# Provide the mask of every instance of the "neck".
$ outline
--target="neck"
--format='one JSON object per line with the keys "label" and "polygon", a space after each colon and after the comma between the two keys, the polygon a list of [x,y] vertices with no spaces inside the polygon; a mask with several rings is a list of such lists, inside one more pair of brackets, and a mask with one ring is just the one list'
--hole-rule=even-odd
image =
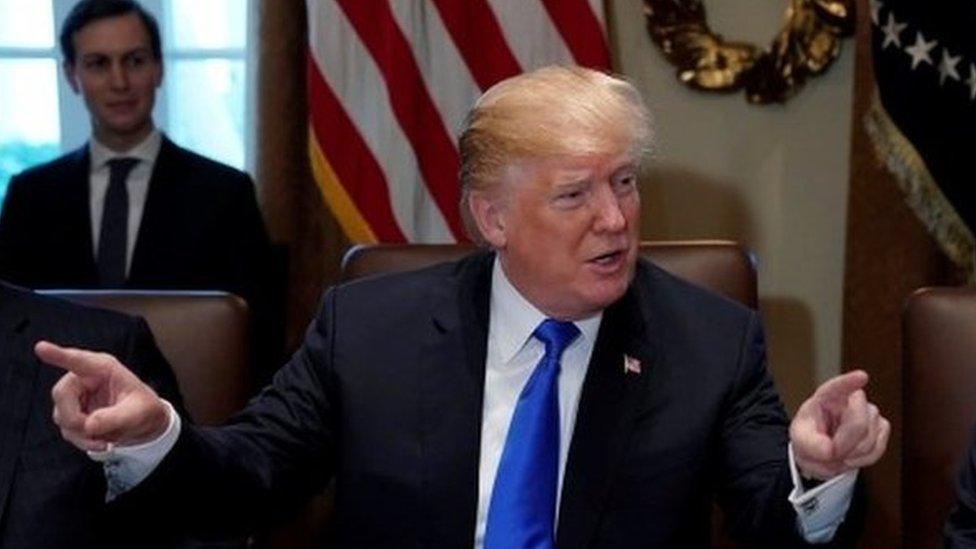
{"label": "neck", "polygon": [[154,129],[154,124],[150,121],[134,131],[122,134],[105,130],[97,127],[93,129],[93,135],[102,145],[115,152],[124,152],[130,150],[144,140]]}

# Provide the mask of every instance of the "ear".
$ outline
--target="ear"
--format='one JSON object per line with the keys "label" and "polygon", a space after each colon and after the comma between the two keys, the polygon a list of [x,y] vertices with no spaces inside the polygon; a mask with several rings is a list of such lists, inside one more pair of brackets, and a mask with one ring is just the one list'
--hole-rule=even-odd
{"label": "ear", "polygon": [[164,66],[162,59],[156,61],[157,66],[157,70],[155,86],[158,89],[162,85],[165,73]]}
{"label": "ear", "polygon": [[62,64],[63,73],[71,88],[75,94],[80,94],[80,86],[75,75],[75,64],[66,60]]}
{"label": "ear", "polygon": [[481,236],[492,248],[497,250],[504,249],[507,242],[505,211],[505,206],[497,196],[493,196],[486,191],[471,191],[468,202],[471,215]]}

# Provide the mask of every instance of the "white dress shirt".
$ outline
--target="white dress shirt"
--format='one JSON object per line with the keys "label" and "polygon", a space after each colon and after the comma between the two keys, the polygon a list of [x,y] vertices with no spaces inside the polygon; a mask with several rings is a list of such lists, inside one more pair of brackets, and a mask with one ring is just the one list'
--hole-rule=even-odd
{"label": "white dress shirt", "polygon": [[[523,297],[512,285],[496,260],[493,268],[485,378],[476,530],[473,539],[475,549],[482,549],[488,509],[496,472],[519,394],[544,352],[544,345],[532,336],[533,331],[547,317]],[[805,539],[812,543],[830,541],[845,517],[850,504],[857,475],[856,470],[835,477],[811,490],[804,490],[790,444],[788,457],[794,488],[787,498],[797,511],[797,526]],[[556,511],[558,504],[582,386],[602,318],[602,314],[575,323],[582,334],[563,352],[558,383],[560,421],[559,468]],[[110,500],[139,483],[152,472],[174,445],[181,429],[180,419],[168,402],[171,419],[165,433],[155,440],[138,446],[109,448],[106,452],[88,452],[93,459],[103,462],[108,484],[106,499]]]}
{"label": "white dress shirt", "polygon": [[120,152],[112,150],[99,142],[94,136],[90,139],[89,148],[90,157],[89,200],[93,250],[97,261],[97,256],[105,196],[109,184],[110,170],[108,161],[118,158],[133,158],[138,160],[129,173],[126,180],[128,200],[128,212],[126,250],[126,274],[128,274],[143,213],[150,180],[162,141],[161,133],[154,128],[145,139],[127,151]]}
{"label": "white dress shirt", "polygon": [[[512,285],[503,272],[498,260],[493,266],[486,361],[479,473],[479,491],[475,540],[475,548],[482,545],[495,476],[519,395],[545,351],[544,343],[532,336],[533,332],[547,317],[523,297]],[[580,335],[563,351],[558,384],[560,428],[558,477],[556,510],[558,510],[565,467],[583,383],[602,317],[598,315],[574,323],[580,331]]]}

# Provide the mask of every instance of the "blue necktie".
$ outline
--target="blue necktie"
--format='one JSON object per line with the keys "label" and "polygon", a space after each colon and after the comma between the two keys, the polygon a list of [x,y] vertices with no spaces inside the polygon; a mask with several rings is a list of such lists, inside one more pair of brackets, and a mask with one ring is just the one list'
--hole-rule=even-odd
{"label": "blue necktie", "polygon": [[135,158],[117,158],[108,161],[110,171],[109,184],[104,198],[97,256],[97,264],[100,282],[102,288],[117,288],[123,285],[126,279],[126,268],[128,217],[128,196],[126,181],[131,170],[139,161]]}
{"label": "blue necktie", "polygon": [[558,378],[561,354],[580,333],[573,323],[547,319],[534,331],[534,336],[545,344],[545,353],[520,394],[511,422],[495,479],[486,525],[484,549],[541,549],[554,547],[554,521],[558,480],[559,430]]}

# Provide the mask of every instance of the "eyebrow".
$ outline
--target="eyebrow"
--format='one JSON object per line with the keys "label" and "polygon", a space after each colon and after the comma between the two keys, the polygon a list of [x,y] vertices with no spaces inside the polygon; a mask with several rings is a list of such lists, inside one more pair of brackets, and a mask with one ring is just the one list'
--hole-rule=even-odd
{"label": "eyebrow", "polygon": [[592,178],[592,174],[586,170],[570,170],[556,175],[553,182],[553,188],[557,190],[581,185],[589,183]]}
{"label": "eyebrow", "polygon": [[617,174],[624,171],[632,171],[636,172],[639,171],[640,164],[636,162],[627,162],[612,170],[611,174]]}
{"label": "eyebrow", "polygon": [[150,47],[146,46],[142,46],[121,52],[116,52],[94,51],[83,53],[79,56],[83,59],[102,57],[114,57],[112,56],[124,57],[135,54],[146,53],[151,55],[152,51]]}

